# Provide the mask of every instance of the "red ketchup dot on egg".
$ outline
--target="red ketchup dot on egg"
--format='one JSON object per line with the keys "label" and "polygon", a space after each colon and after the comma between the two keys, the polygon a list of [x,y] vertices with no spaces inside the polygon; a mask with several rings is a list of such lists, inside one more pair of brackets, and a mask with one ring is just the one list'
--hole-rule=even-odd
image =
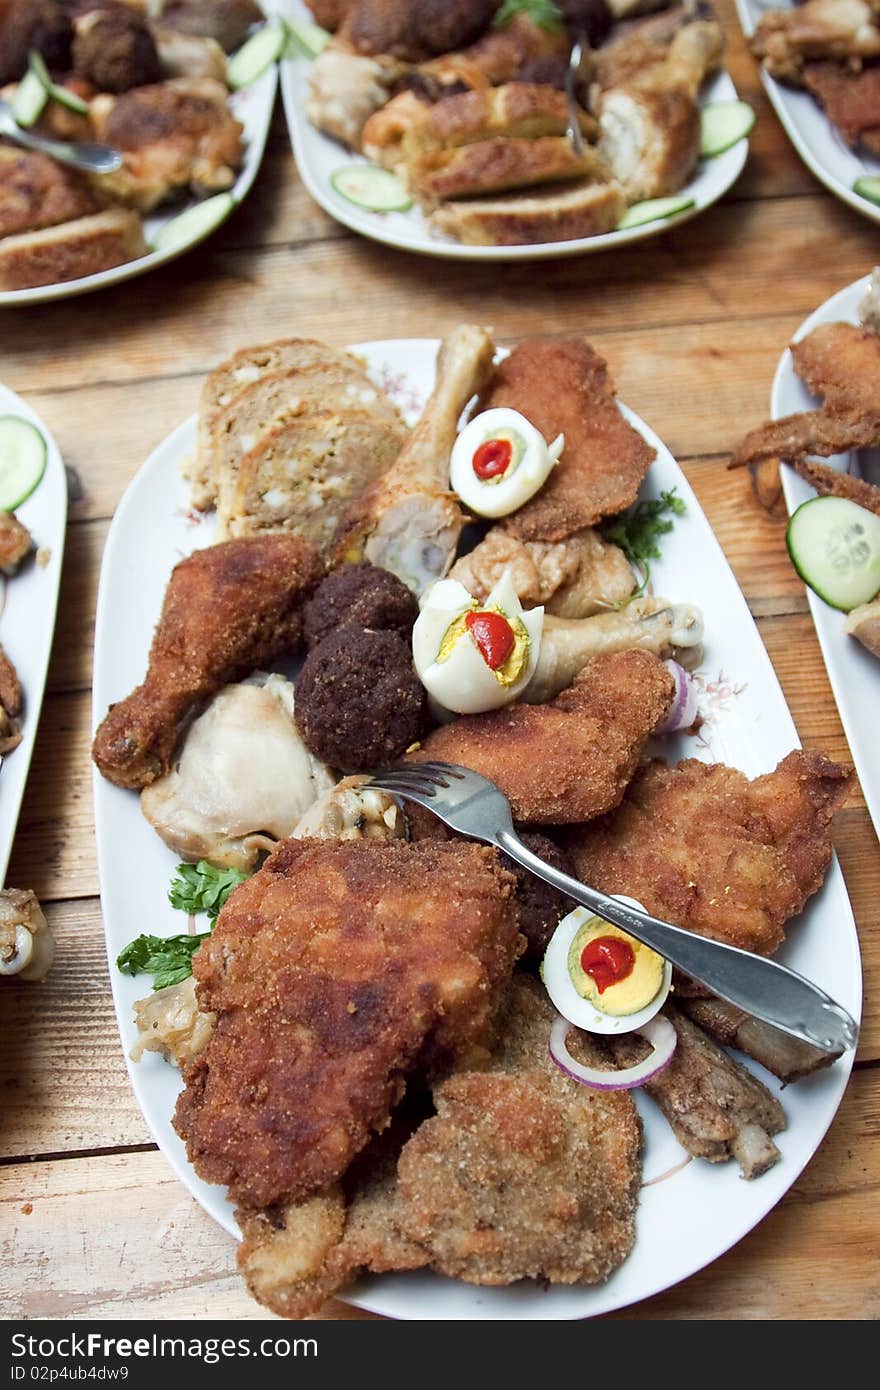
{"label": "red ketchup dot on egg", "polygon": [[600,937],[590,941],[584,949],[581,956],[581,967],[595,982],[600,995],[609,987],[624,980],[632,973],[635,963],[635,954],[629,943],[616,937]]}
{"label": "red ketchup dot on egg", "polygon": [[510,624],[501,614],[488,611],[473,611],[466,614],[465,623],[486,663],[493,671],[499,669],[509,657],[515,645],[515,635]]}
{"label": "red ketchup dot on egg", "polygon": [[475,452],[472,462],[475,474],[482,480],[490,480],[504,474],[510,466],[513,454],[513,447],[509,440],[499,438],[486,441]]}

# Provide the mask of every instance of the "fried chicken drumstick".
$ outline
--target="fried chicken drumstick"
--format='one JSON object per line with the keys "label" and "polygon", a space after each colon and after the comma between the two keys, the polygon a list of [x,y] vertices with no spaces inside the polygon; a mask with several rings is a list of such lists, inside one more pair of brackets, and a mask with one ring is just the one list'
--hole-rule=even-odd
{"label": "fried chicken drumstick", "polygon": [[491,850],[462,842],[435,843],[287,840],[261,869],[231,895],[212,934],[192,959],[200,1008],[216,1014],[216,1026],[206,1050],[183,1070],[186,1087],[178,1102],[174,1123],[200,1176],[227,1186],[236,1202],[256,1208],[317,1192],[340,1177],[374,1132],[383,1130],[412,1070],[482,1053],[499,998],[525,942],[517,930],[513,879]]}
{"label": "fried chicken drumstick", "polygon": [[316,550],[307,541],[285,534],[272,534],[256,538],[240,539],[198,550],[174,567],[166,592],[162,612],[153,640],[146,679],[129,697],[112,706],[96,733],[92,755],[101,773],[116,785],[141,789],[169,770],[185,716],[220,689],[294,649],[300,639],[302,602],[321,577],[324,568]]}
{"label": "fried chicken drumstick", "polygon": [[468,767],[493,781],[509,799],[515,820],[538,824],[562,824],[587,821],[617,807],[636,768],[644,743],[665,717],[674,690],[673,678],[657,657],[645,651],[630,650],[596,657],[556,699],[541,705],[513,705],[483,714],[462,717],[433,731],[411,758],[415,761],[444,761]]}

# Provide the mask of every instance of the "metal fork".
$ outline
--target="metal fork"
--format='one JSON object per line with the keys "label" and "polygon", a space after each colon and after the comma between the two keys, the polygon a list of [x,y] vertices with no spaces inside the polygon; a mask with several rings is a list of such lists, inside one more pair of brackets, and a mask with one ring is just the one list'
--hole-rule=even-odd
{"label": "metal fork", "polygon": [[120,168],[124,158],[118,151],[106,145],[88,141],[63,142],[38,136],[20,127],[15,120],[12,108],[5,100],[0,99],[0,133],[23,147],[43,152],[59,162],[83,171],[99,174],[113,173]]}
{"label": "metal fork", "polygon": [[590,57],[591,49],[585,33],[579,33],[571,49],[568,66],[565,77],[565,92],[568,109],[567,135],[577,158],[583,159],[585,151],[585,144],[580,126],[581,107],[577,95],[577,85],[581,78],[585,61]]}
{"label": "metal fork", "polygon": [[859,1027],[846,1010],[810,981],[779,963],[676,927],[590,887],[551,866],[527,848],[515,833],[508,800],[494,783],[471,770],[439,761],[420,764],[403,764],[375,775],[368,785],[429,809],[453,830],[496,847],[532,873],[605,920],[625,930],[721,998],[745,1010],[749,1014],[824,1051],[836,1053],[855,1046]]}

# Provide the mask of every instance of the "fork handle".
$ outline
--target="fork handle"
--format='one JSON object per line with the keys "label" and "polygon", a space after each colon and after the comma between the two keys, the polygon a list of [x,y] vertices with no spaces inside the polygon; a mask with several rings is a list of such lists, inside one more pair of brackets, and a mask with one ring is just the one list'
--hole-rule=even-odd
{"label": "fork handle", "polygon": [[586,885],[550,865],[526,847],[512,831],[499,830],[494,837],[495,845],[526,869],[605,920],[626,931],[718,996],[766,1023],[827,1052],[839,1053],[856,1045],[859,1027],[846,1010],[806,978],[772,960],[678,928]]}

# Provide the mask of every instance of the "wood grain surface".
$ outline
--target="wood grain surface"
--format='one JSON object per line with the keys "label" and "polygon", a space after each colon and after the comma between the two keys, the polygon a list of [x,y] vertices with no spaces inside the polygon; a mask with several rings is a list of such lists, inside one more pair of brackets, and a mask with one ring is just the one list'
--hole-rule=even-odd
{"label": "wood grain surface", "polygon": [[[71,515],[49,687],[7,882],[37,890],[58,938],[57,963],[42,986],[4,985],[0,1007],[0,1309],[14,1318],[259,1318],[235,1273],[233,1243],[197,1206],[157,1154],[129,1087],[113,1015],[98,898],[89,758],[93,622],[100,560],[110,518],[129,481],[154,446],[195,409],[202,375],[239,346],[288,334],[315,336],[338,345],[376,337],[435,336],[463,318],[488,323],[503,343],[533,331],[586,333],[607,357],[622,397],[653,425],[682,462],[750,603],[805,744],[846,760],[848,752],[801,587],[786,557],[784,509],[770,482],[759,497],[747,476],[725,471],[726,456],[743,431],[765,417],[775,362],[801,320],[830,294],[870,270],[877,253],[877,228],[828,195],[801,164],[767,104],[728,0],[720,0],[734,81],[759,112],[746,171],[724,201],[692,223],[621,252],[522,266],[480,266],[425,260],[371,244],[335,224],[311,201],[298,178],[279,109],[258,184],[244,208],[203,248],[150,276],[101,294],[21,311],[0,311],[0,380],[24,396],[55,434],[70,471]],[[615,1316],[624,1319],[838,1319],[880,1317],[880,1295],[873,1256],[880,1239],[880,853],[859,791],[837,822],[835,841],[857,918],[865,966],[865,1019],[853,1079],[837,1118],[814,1160],[776,1210],[727,1256],[677,1288]],[[322,1318],[369,1316],[332,1301]]]}

